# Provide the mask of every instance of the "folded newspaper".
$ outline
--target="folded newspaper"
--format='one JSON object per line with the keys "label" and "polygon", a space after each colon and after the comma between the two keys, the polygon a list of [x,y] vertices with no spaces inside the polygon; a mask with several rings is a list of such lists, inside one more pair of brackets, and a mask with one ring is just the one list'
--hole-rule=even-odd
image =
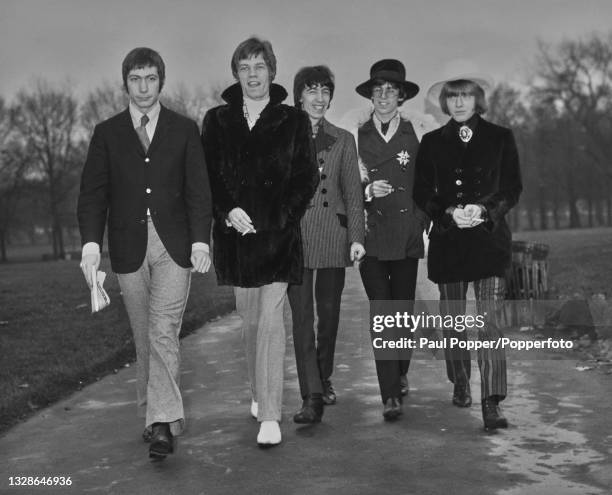
{"label": "folded newspaper", "polygon": [[95,267],[92,266],[92,276],[91,299],[92,314],[93,313],[100,311],[110,304],[110,299],[103,286],[106,276],[105,272],[97,271]]}

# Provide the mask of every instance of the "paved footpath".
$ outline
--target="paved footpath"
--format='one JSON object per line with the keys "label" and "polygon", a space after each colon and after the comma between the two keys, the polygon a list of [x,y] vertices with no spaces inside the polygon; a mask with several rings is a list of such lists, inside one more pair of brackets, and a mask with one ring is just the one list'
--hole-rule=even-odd
{"label": "paved footpath", "polygon": [[[142,424],[135,418],[134,367],[127,368],[90,386],[12,429],[0,439],[0,493],[125,494],[406,494],[595,495],[612,494],[612,377],[598,371],[578,372],[576,356],[566,356],[553,360],[512,361],[509,366],[509,396],[504,409],[511,424],[509,429],[488,435],[482,429],[478,380],[473,379],[474,406],[461,410],[450,404],[451,386],[446,379],[443,361],[430,359],[424,354],[410,366],[410,395],[405,399],[403,419],[393,423],[384,422],[375,371],[363,316],[368,304],[357,273],[350,268],[344,295],[334,377],[339,403],[326,408],[322,424],[297,427],[290,418],[300,404],[291,338],[287,345],[282,445],[263,451],[256,446],[257,423],[250,417],[245,361],[241,343],[238,317],[234,313],[208,324],[182,341],[182,384],[189,427],[179,442],[178,452],[161,463],[151,463],[147,457],[147,446],[141,439]],[[71,487],[9,487],[9,476],[70,476]],[[419,298],[432,299],[437,295],[420,275]]]}

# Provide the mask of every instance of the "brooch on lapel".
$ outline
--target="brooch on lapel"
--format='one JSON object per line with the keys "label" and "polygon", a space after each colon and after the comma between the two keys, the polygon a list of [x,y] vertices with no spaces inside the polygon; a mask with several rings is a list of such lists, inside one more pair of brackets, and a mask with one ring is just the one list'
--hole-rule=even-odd
{"label": "brooch on lapel", "polygon": [[408,152],[404,150],[404,151],[399,152],[397,155],[397,159],[399,163],[401,166],[402,171],[406,171],[410,158],[410,156]]}
{"label": "brooch on lapel", "polygon": [[459,132],[459,136],[461,140],[465,143],[469,142],[471,139],[473,135],[473,131],[466,125],[460,127]]}

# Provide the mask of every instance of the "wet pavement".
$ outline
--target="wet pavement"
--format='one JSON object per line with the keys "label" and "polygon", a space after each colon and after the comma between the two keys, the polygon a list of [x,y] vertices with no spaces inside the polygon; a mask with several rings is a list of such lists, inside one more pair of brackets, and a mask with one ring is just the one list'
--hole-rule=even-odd
{"label": "wet pavement", "polygon": [[[177,453],[159,464],[150,462],[140,435],[144,426],[135,416],[134,386],[136,369],[131,366],[90,386],[11,429],[0,440],[0,493],[225,494],[401,494],[600,495],[612,493],[612,377],[596,370],[579,372],[577,355],[556,355],[556,359],[521,361],[514,359],[509,364],[509,397],[503,404],[510,428],[487,434],[482,428],[477,367],[474,361],[472,387],[474,403],[470,409],[458,409],[451,404],[452,386],[447,382],[444,362],[423,354],[411,364],[409,396],[405,398],[403,418],[393,423],[384,422],[375,370],[363,316],[368,304],[357,272],[351,268],[347,273],[333,381],[338,394],[338,404],[326,407],[322,424],[298,427],[290,419],[300,404],[292,345],[288,338],[281,445],[264,451],[256,446],[257,422],[250,417],[246,369],[239,328],[240,320],[234,313],[211,323],[182,340],[182,386],[187,417],[187,430],[179,440]],[[9,486],[12,477],[70,476],[71,486]],[[437,292],[424,281],[422,266],[418,298],[435,299]]]}

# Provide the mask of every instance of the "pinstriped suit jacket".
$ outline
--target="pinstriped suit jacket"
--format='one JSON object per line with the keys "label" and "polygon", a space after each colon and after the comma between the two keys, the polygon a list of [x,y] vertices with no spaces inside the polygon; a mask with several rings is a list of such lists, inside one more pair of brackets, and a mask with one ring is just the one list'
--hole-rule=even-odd
{"label": "pinstriped suit jacket", "polygon": [[334,126],[323,118],[318,133],[325,133],[324,139],[317,142],[326,141],[327,147],[317,150],[317,159],[320,169],[321,180],[309,207],[301,221],[302,238],[304,255],[304,267],[313,269],[350,266],[349,248],[352,242],[364,243],[365,232],[363,202],[363,196],[355,142],[353,137],[348,131]]}

